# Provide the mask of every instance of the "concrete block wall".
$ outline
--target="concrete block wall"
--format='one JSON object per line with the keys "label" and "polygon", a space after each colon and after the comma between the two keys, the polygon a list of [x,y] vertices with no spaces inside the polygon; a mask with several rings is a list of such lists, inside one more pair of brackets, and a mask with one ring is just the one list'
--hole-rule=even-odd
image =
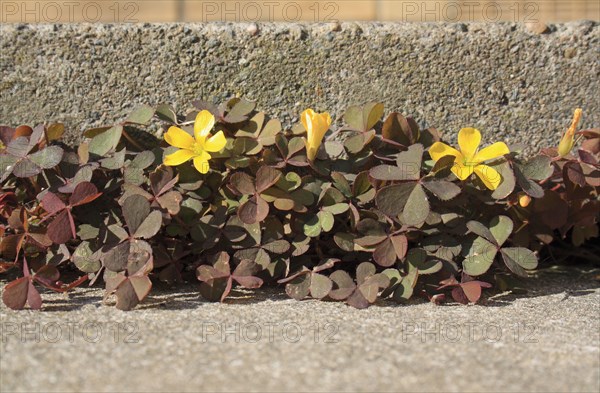
{"label": "concrete block wall", "polygon": [[29,25],[7,24],[0,26],[0,123],[10,124],[62,121],[67,125],[70,141],[79,140],[82,130],[116,121],[137,104],[171,103],[182,113],[196,98],[221,100],[234,95],[241,95],[257,101],[258,107],[278,117],[289,126],[306,107],[330,111],[339,124],[347,106],[375,100],[385,103],[386,112],[394,110],[413,115],[421,125],[438,127],[452,142],[458,129],[465,126],[479,127],[487,141],[524,142],[532,149],[557,143],[577,106],[584,109],[583,127],[600,126],[600,27],[597,22],[584,22],[550,25],[546,34],[536,34],[519,23],[349,23],[294,24],[282,23],[236,24],[228,23],[182,24]]}

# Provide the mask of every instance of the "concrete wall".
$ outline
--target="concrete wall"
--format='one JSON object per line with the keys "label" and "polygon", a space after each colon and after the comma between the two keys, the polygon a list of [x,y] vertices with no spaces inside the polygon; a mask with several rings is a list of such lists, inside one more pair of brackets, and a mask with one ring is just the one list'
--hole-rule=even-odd
{"label": "concrete wall", "polygon": [[600,24],[593,22],[575,22],[550,26],[545,34],[537,34],[518,24],[443,24],[344,23],[340,24],[259,24],[255,34],[248,24],[44,25],[1,25],[0,30],[0,123],[13,125],[46,121],[61,121],[67,124],[71,141],[78,138],[83,129],[112,122],[137,104],[171,103],[184,112],[195,98],[222,100],[232,95],[242,95],[258,101],[258,107],[279,116],[286,125],[296,120],[299,113],[307,107],[330,111],[338,120],[347,106],[372,100],[384,101],[387,111],[396,110],[412,115],[424,126],[436,126],[454,140],[454,133],[464,126],[475,126],[482,130],[486,140],[498,139],[525,143],[534,148],[558,142],[561,132],[568,126],[574,107],[584,108],[583,127],[600,126]]}

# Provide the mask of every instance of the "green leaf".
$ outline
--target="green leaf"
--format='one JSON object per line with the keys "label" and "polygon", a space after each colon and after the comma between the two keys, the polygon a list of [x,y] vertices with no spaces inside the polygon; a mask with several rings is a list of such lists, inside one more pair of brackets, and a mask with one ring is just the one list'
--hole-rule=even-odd
{"label": "green leaf", "polygon": [[420,133],[419,128],[415,121],[410,117],[407,118],[396,112],[392,112],[388,116],[385,121],[382,128],[382,134],[384,138],[391,140],[406,146],[416,143],[420,137]]}
{"label": "green leaf", "polygon": [[363,283],[369,277],[375,274],[376,272],[376,266],[373,264],[369,262],[363,262],[357,267],[356,272],[356,279],[359,284]]}
{"label": "green leaf", "polygon": [[397,259],[397,255],[393,244],[391,239],[387,238],[376,247],[373,253],[373,260],[379,265],[383,267],[387,267],[391,266],[395,264]]}
{"label": "green leaf", "polygon": [[437,259],[433,259],[429,258],[427,253],[424,249],[420,248],[414,248],[409,250],[406,259],[409,266],[409,272],[412,269],[417,269],[420,275],[424,275],[436,273],[442,269],[443,265],[441,261]]}
{"label": "green leaf", "polygon": [[470,276],[478,276],[483,274],[488,271],[492,264],[497,253],[497,247],[493,244],[481,237],[477,237],[473,242],[470,248],[469,248],[467,256],[463,262],[463,271]]}
{"label": "green leaf", "polygon": [[313,298],[318,299],[323,299],[329,294],[333,287],[333,282],[328,277],[318,273],[312,273],[310,283],[310,293]]}
{"label": "green leaf", "polygon": [[246,195],[250,195],[256,193],[256,188],[254,184],[254,180],[247,174],[243,172],[236,172],[231,176],[230,180],[230,184],[241,194]]}
{"label": "green leaf", "polygon": [[318,212],[318,214],[320,225],[323,231],[324,232],[328,232],[333,228],[334,224],[335,221],[334,216],[331,212],[323,210],[323,211]]}
{"label": "green leaf", "polygon": [[407,151],[402,152],[397,155],[397,167],[401,170],[404,175],[404,178],[400,180],[417,180],[421,177],[420,175],[422,160],[423,151],[424,151],[422,144],[415,144],[410,146],[409,146]]}
{"label": "green leaf", "polygon": [[349,297],[354,291],[356,287],[355,283],[347,272],[342,270],[336,270],[329,277],[333,283],[332,289],[329,294],[329,297],[335,300],[343,300]]}
{"label": "green leaf", "polygon": [[252,138],[242,137],[236,137],[233,143],[233,152],[238,155],[255,155],[262,151],[262,147],[258,141]]}
{"label": "green leaf", "polygon": [[494,244],[498,245],[497,240],[490,230],[486,226],[481,223],[477,221],[471,220],[466,225],[469,230],[479,236],[484,238]]}
{"label": "green leaf", "polygon": [[56,166],[61,162],[63,155],[63,149],[57,146],[49,146],[41,150],[28,156],[29,159],[40,167],[44,169],[48,169],[52,168]]}
{"label": "green leaf", "polygon": [[89,144],[89,153],[94,154],[98,156],[105,156],[109,151],[114,150],[117,146],[121,138],[123,130],[123,125],[117,125],[112,127],[107,130],[100,133],[93,137]]}
{"label": "green leaf", "polygon": [[302,300],[309,294],[311,287],[311,274],[302,274],[296,277],[290,282],[286,285],[285,289],[287,294],[294,299],[298,300]]}
{"label": "green leaf", "polygon": [[311,237],[317,237],[320,235],[321,231],[321,225],[320,221],[319,216],[315,215],[313,216],[312,216],[304,223],[303,227],[303,231],[306,236]]}
{"label": "green leaf", "polygon": [[349,205],[346,203],[336,203],[336,204],[325,206],[323,206],[323,211],[326,211],[331,213],[335,215],[341,214],[349,210]]}
{"label": "green leaf", "polygon": [[408,199],[404,208],[403,216],[403,220],[407,225],[418,226],[425,222],[430,211],[430,208],[428,200],[423,188],[420,184],[416,184]]}
{"label": "green leaf", "polygon": [[134,123],[144,125],[148,125],[153,116],[155,112],[154,108],[147,105],[143,105],[134,109],[130,115],[129,115],[125,121],[129,123]]}
{"label": "green leaf", "polygon": [[538,264],[538,259],[535,253],[528,249],[521,247],[509,247],[501,249],[501,254],[506,265],[512,272],[520,276],[527,276],[526,270],[532,270],[536,268]]}
{"label": "green leaf", "polygon": [[398,302],[404,302],[411,298],[413,294],[414,287],[416,284],[418,276],[418,269],[413,269],[415,270],[410,271],[407,275],[403,277],[399,284],[396,288],[393,294],[393,299]]}
{"label": "green leaf", "polygon": [[551,176],[553,172],[553,168],[551,162],[551,158],[545,155],[539,155],[534,157],[525,164],[523,168],[523,174],[526,178],[538,181],[544,180]]}
{"label": "green leaf", "polygon": [[149,167],[149,166],[153,164],[156,158],[154,152],[150,151],[143,151],[139,153],[138,153],[134,159],[132,161],[130,165],[140,169],[145,169]]}
{"label": "green leaf", "polygon": [[111,271],[116,272],[124,271],[127,267],[128,260],[130,252],[130,241],[126,241],[121,243],[107,251],[101,258],[103,263],[106,268]]}
{"label": "green leaf", "polygon": [[3,181],[13,172],[15,163],[18,161],[18,158],[10,155],[6,155],[2,154],[4,155],[0,155],[0,174],[1,172],[0,182]]}
{"label": "green leaf", "polygon": [[244,223],[249,224],[254,224],[263,221],[267,217],[269,210],[269,205],[263,198],[258,195],[254,195],[249,199],[238,208],[238,216]]}
{"label": "green leaf", "polygon": [[391,217],[394,217],[401,213],[405,206],[409,197],[417,184],[413,183],[403,183],[401,184],[392,185],[381,188],[376,195],[376,203],[378,208],[385,214]]}
{"label": "green leaf", "polygon": [[457,185],[449,181],[433,179],[433,180],[424,181],[422,184],[426,188],[432,193],[439,199],[443,201],[447,201],[452,199],[461,193],[461,188]]}
{"label": "green leaf", "polygon": [[150,215],[150,204],[146,198],[138,194],[135,194],[128,197],[124,202],[122,208],[123,214],[129,230],[129,233],[133,235],[137,230],[145,219]]}
{"label": "green leaf", "polygon": [[177,117],[175,112],[169,105],[165,104],[159,104],[156,110],[156,114],[158,118],[164,121],[166,121],[170,123],[175,124],[177,123]]}
{"label": "green leaf", "polygon": [[297,173],[293,172],[288,172],[285,176],[281,176],[275,185],[282,190],[290,192],[298,188],[302,183],[302,179]]}
{"label": "green leaf", "polygon": [[258,193],[260,193],[266,190],[272,186],[277,183],[277,182],[281,176],[281,172],[274,168],[267,166],[263,166],[256,172],[256,189]]}
{"label": "green leaf", "polygon": [[338,247],[342,250],[347,252],[351,252],[354,251],[354,240],[355,236],[353,234],[347,233],[336,233],[334,236],[334,241]]}
{"label": "green leaf", "polygon": [[373,128],[377,122],[381,119],[384,110],[384,106],[382,103],[371,102],[362,107],[356,106],[349,107],[344,116],[345,122],[353,129],[359,131],[367,131]]}
{"label": "green leaf", "polygon": [[126,149],[124,148],[119,151],[114,153],[111,157],[104,158],[100,160],[100,165],[104,168],[112,170],[117,170],[123,168],[125,157]]}
{"label": "green leaf", "polygon": [[377,180],[386,181],[393,181],[408,180],[404,178],[405,174],[401,169],[396,166],[388,165],[380,165],[370,169],[369,174],[372,178]]}
{"label": "green leaf", "polygon": [[381,298],[386,298],[393,294],[393,293],[398,286],[402,280],[402,277],[399,270],[394,268],[389,268],[384,270],[381,274],[387,276],[390,282],[388,286],[381,294]]}
{"label": "green leaf", "polygon": [[79,244],[79,245],[73,253],[72,258],[74,263],[78,269],[85,273],[95,273],[100,269],[102,265],[100,259],[100,255],[92,250],[90,243],[86,241]]}
{"label": "green leaf", "polygon": [[154,210],[146,217],[140,225],[135,231],[132,237],[139,238],[149,239],[156,235],[161,228],[162,224],[162,214],[159,210]]}
{"label": "green leaf", "polygon": [[17,161],[14,165],[12,171],[14,175],[21,178],[30,177],[37,175],[43,170],[36,164],[27,158],[24,158]]}
{"label": "green leaf", "polygon": [[527,178],[522,172],[519,166],[515,166],[514,169],[516,180],[519,185],[525,193],[534,198],[542,198],[544,195],[544,189],[535,181]]}
{"label": "green leaf", "polygon": [[513,228],[513,222],[509,217],[505,216],[497,216],[492,219],[490,223],[490,231],[496,240],[498,245],[501,246],[504,244],[512,232]]}
{"label": "green leaf", "polygon": [[489,165],[494,169],[499,172],[502,178],[500,185],[492,193],[492,197],[495,199],[503,199],[512,193],[515,187],[516,183],[514,172],[509,163],[504,161],[499,164],[495,165]]}

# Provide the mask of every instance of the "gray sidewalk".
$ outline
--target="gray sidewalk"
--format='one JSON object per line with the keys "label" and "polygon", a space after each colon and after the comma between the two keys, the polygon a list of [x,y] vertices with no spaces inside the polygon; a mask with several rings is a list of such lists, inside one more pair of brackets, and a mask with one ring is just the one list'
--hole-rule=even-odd
{"label": "gray sidewalk", "polygon": [[0,386],[2,391],[289,391],[575,391],[596,392],[600,390],[600,284],[595,273],[544,274],[529,293],[518,297],[511,295],[489,298],[487,306],[438,306],[420,301],[404,306],[384,302],[361,312],[339,303],[291,300],[276,289],[237,293],[227,304],[206,303],[199,298],[193,284],[176,291],[155,291],[142,307],[130,312],[122,312],[101,303],[102,290],[82,288],[68,295],[45,294],[43,312],[8,310],[3,304],[0,310],[0,325],[2,329]]}

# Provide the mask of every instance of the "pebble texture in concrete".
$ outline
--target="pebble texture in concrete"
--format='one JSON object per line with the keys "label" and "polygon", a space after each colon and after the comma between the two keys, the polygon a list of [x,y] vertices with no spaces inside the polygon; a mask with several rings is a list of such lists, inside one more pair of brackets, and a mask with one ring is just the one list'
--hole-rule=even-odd
{"label": "pebble texture in concrete", "polygon": [[339,120],[347,106],[375,100],[384,102],[388,111],[395,110],[412,115],[424,126],[434,126],[445,132],[451,142],[462,126],[476,126],[482,130],[487,141],[498,139],[525,143],[534,149],[556,143],[568,125],[575,107],[584,108],[582,127],[598,126],[600,122],[600,104],[597,94],[600,89],[600,25],[594,21],[550,25],[545,34],[536,34],[520,24],[446,23],[405,24],[385,23],[302,24],[266,23],[257,25],[217,23],[199,24],[91,25],[2,25],[0,29],[0,93],[0,122],[13,125],[46,121],[63,121],[68,125],[70,141],[76,140],[84,129],[113,122],[137,104],[172,103],[183,113],[196,98],[221,100],[234,95],[243,95],[257,101],[258,107],[278,116],[288,125],[307,107],[330,111]]}
{"label": "pebble texture in concrete", "polygon": [[488,299],[486,306],[435,305],[416,300],[408,305],[400,306],[390,302],[381,302],[365,310],[355,310],[341,303],[291,300],[278,290],[261,289],[253,293],[237,292],[224,304],[206,303],[200,299],[195,284],[176,291],[154,290],[146,301],[134,311],[123,312],[101,304],[102,290],[80,288],[68,295],[44,294],[43,312],[13,311],[0,306],[1,347],[0,356],[0,391],[89,392],[93,391],[148,392],[220,391],[225,392],[274,391],[279,392],[341,391],[478,392],[600,392],[600,283],[587,275],[561,273],[532,281],[530,293],[517,297],[511,295]]}

